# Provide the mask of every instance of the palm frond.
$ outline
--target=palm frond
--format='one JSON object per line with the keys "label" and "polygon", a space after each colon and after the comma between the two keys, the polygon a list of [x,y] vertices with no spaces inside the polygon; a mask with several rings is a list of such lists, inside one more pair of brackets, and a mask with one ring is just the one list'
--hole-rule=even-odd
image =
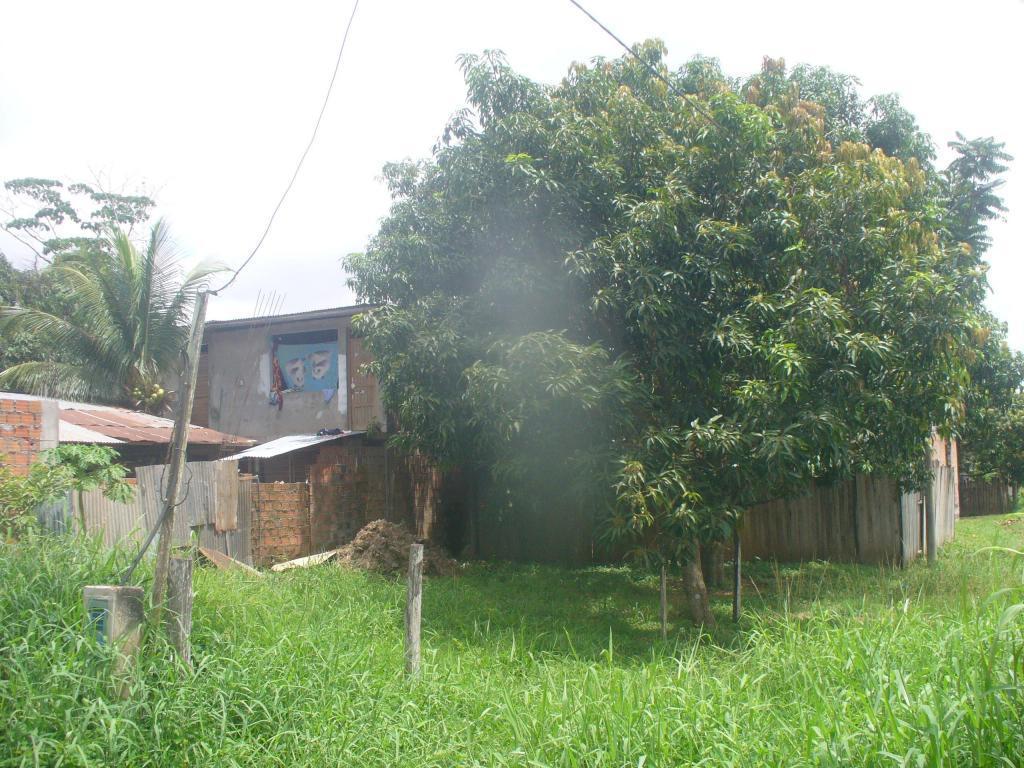
{"label": "palm frond", "polygon": [[125,402],[132,387],[156,385],[177,372],[187,335],[188,309],[209,276],[223,269],[218,265],[203,263],[183,277],[173,253],[168,229],[162,219],[153,226],[144,250],[140,250],[123,231],[111,230],[103,247],[85,250],[49,268],[59,290],[73,299],[74,311],[65,318],[28,308],[0,308],[0,334],[20,330],[47,337],[74,362],[45,360],[17,365],[4,372],[1,380],[26,391],[57,396],[99,399],[110,402]]}
{"label": "palm frond", "polygon": [[22,362],[0,372],[0,388],[28,392],[42,396],[93,402],[119,403],[124,402],[124,391],[118,379],[101,367],[53,361]]}

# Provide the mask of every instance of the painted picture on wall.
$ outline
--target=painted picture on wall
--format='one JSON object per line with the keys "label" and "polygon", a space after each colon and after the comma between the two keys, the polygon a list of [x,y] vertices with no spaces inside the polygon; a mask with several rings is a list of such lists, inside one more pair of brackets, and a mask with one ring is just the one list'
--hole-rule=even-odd
{"label": "painted picture on wall", "polygon": [[278,343],[275,347],[275,358],[280,368],[286,390],[309,391],[334,390],[338,388],[338,341],[294,344]]}

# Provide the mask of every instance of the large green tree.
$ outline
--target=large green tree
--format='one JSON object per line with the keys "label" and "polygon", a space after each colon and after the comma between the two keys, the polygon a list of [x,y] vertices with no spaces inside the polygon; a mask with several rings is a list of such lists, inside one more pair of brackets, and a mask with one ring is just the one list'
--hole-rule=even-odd
{"label": "large green tree", "polygon": [[8,180],[3,186],[8,194],[8,207],[3,208],[6,218],[2,225],[5,231],[33,253],[37,262],[49,263],[65,254],[73,254],[84,248],[103,247],[107,233],[114,227],[132,235],[134,227],[147,221],[155,204],[149,196],[110,192],[82,182],[66,184],[58,180],[32,177]]}
{"label": "large green tree", "polygon": [[1024,395],[1021,391],[1024,380],[1024,355],[1010,348],[1006,341],[1006,327],[991,317],[989,325],[978,331],[979,350],[969,359],[972,384],[966,403],[966,415],[961,431],[960,470],[978,481],[1000,480],[1018,486],[1024,482]]}
{"label": "large green tree", "polygon": [[[767,59],[761,72],[744,82],[730,80],[707,58],[669,72],[660,43],[640,46],[643,63],[627,58],[574,66],[558,86],[542,86],[513,71],[498,53],[462,58],[470,105],[452,119],[430,161],[391,165],[384,169],[395,203],[366,253],[348,259],[352,285],[363,299],[381,306],[362,319],[383,390],[409,446],[477,472],[492,508],[543,504],[554,512],[573,503],[608,509],[609,534],[641,558],[677,562],[686,569],[696,620],[711,621],[696,556],[698,541],[723,537],[748,505],[802,490],[809,481],[882,471],[909,483],[921,481],[931,426],[949,431],[959,425],[969,384],[968,353],[976,347],[986,272],[978,251],[961,243],[949,178],[932,167],[933,146],[894,95],[861,101],[853,77]],[[980,168],[971,189],[997,171]],[[650,77],[648,64],[673,84]]]}
{"label": "large green tree", "polygon": [[166,409],[185,345],[188,311],[197,292],[216,268],[200,267],[183,277],[168,244],[168,230],[162,221],[153,226],[144,248],[140,250],[124,230],[112,229],[98,248],[86,243],[73,252],[65,253],[43,271],[67,302],[68,314],[56,314],[37,305],[0,307],[0,337],[27,336],[46,340],[50,346],[62,350],[61,356],[44,355],[38,359],[19,362],[0,373],[0,387],[8,386],[36,394],[127,405],[161,413]]}

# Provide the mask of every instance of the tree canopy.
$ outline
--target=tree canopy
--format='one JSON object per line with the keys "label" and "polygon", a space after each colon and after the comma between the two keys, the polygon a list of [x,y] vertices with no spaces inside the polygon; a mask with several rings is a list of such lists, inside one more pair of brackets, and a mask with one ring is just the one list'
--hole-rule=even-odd
{"label": "tree canopy", "polygon": [[[99,190],[86,183],[65,184],[57,180],[30,177],[9,180],[3,184],[9,198],[1,209],[6,216],[1,226],[12,237],[31,251],[34,257],[32,267],[23,269],[15,268],[4,254],[0,252],[0,306],[30,307],[58,317],[70,317],[75,311],[75,299],[64,291],[55,270],[46,270],[47,266],[75,256],[84,250],[103,250],[109,246],[109,233],[115,229],[124,230],[130,237],[135,227],[146,222],[155,203],[148,197],[135,194],[125,195]],[[0,335],[0,372],[22,363],[42,360],[75,363],[74,351],[56,343],[49,336],[8,329]]]}
{"label": "tree canopy", "polygon": [[714,60],[699,58],[671,72],[659,42],[640,45],[639,55],[673,84],[671,90],[632,57],[573,65],[557,86],[540,85],[514,71],[498,52],[461,58],[470,104],[452,118],[429,161],[389,164],[384,173],[395,202],[366,252],[347,259],[352,285],[362,299],[381,306],[361,319],[386,401],[397,417],[405,444],[477,472],[495,506],[588,504],[609,509],[609,530],[645,557],[692,561],[696,539],[724,536],[743,507],[805,488],[814,479],[881,471],[908,483],[920,482],[932,426],[949,433],[961,424],[970,383],[969,362],[990,319],[980,311],[986,287],[985,221],[1001,209],[994,191],[1006,156],[991,139],[952,143],[957,158],[946,170],[934,168],[934,146],[893,94],[862,100],[854,78],[812,66],[788,70],[781,60],[766,59],[762,71],[743,82],[724,77]]}
{"label": "tree canopy", "polygon": [[30,177],[8,180],[4,186],[12,201],[13,210],[6,211],[8,217],[2,228],[34,252],[37,258],[49,263],[63,254],[74,253],[84,248],[102,247],[104,239],[112,228],[122,229],[131,236],[133,227],[148,220],[155,202],[145,195],[127,195],[105,191],[87,183],[78,182],[66,185],[58,180]]}

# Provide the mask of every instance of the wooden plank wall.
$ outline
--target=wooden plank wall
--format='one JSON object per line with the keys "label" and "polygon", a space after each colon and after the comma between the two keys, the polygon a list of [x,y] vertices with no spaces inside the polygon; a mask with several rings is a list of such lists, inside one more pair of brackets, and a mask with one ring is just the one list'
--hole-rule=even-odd
{"label": "wooden plank wall", "polygon": [[906,565],[919,556],[923,551],[925,546],[924,527],[924,509],[921,503],[921,496],[915,492],[904,492],[900,497],[901,553],[901,565]]}
{"label": "wooden plank wall", "polygon": [[987,482],[973,481],[966,477],[959,483],[961,516],[975,516],[1005,514],[1013,510],[1013,502],[1011,490],[1006,483],[1001,481]]}
{"label": "wooden plank wall", "polygon": [[[769,502],[750,509],[744,518],[741,534],[744,556],[750,559],[756,558],[795,561],[823,559],[848,562],[906,564],[920,555],[924,541],[920,510],[920,496],[916,493],[900,493],[897,484],[889,478],[861,475],[853,479],[832,485],[815,485],[803,496]],[[956,513],[953,468],[936,466],[933,491],[935,495],[937,540],[940,545],[953,537]]]}
{"label": "wooden plank wall", "polygon": [[939,546],[953,538],[956,514],[956,477],[953,468],[948,466],[939,466],[934,469],[935,475],[933,489],[936,517],[936,539]]}

